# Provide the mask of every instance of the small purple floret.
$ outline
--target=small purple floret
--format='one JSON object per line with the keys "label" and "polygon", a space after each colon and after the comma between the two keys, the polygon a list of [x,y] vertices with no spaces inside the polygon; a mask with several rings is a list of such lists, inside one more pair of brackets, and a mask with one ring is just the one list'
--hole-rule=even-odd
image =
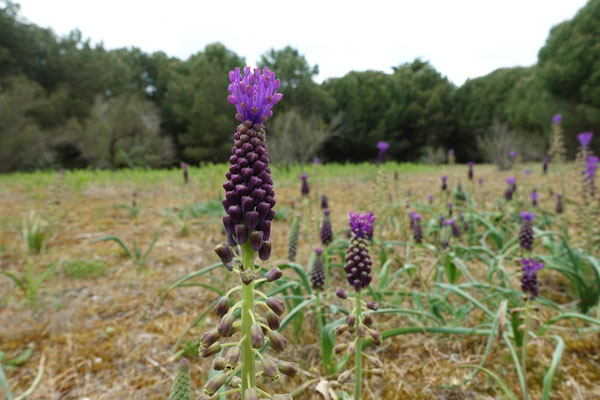
{"label": "small purple floret", "polygon": [[588,148],[591,143],[593,136],[593,132],[584,132],[577,135],[578,140],[582,147]]}
{"label": "small purple floret", "polygon": [[533,220],[535,217],[536,216],[535,213],[532,213],[523,211],[521,212],[520,213],[520,217],[524,220],[529,221],[533,221]]}
{"label": "small purple floret", "polygon": [[372,234],[373,226],[375,221],[375,217],[373,213],[369,212],[362,215],[357,213],[350,212],[350,220],[349,224],[352,231],[356,237],[368,237],[371,232]]}
{"label": "small purple floret", "polygon": [[561,122],[563,117],[561,114],[555,114],[552,120],[553,124],[557,124]]}
{"label": "small purple floret", "polygon": [[229,78],[231,83],[228,88],[231,95],[228,96],[228,101],[236,107],[237,112],[236,119],[241,122],[245,122],[249,120],[251,124],[260,123],[264,123],[272,114],[271,108],[282,99],[283,95],[277,92],[280,86],[280,80],[275,78],[275,74],[265,67],[262,73],[260,69],[256,68],[252,71],[250,67],[245,67],[242,75],[239,67],[229,73]]}

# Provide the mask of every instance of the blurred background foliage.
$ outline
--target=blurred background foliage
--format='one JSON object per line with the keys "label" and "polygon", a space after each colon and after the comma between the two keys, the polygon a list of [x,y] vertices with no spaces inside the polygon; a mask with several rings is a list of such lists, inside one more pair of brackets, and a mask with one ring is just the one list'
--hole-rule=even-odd
{"label": "blurred background foliage", "polygon": [[[364,161],[376,159],[376,141],[385,140],[392,143],[387,157],[394,160],[435,162],[450,148],[454,148],[458,161],[493,161],[493,150],[485,147],[501,141],[504,147],[530,148],[522,154],[524,158],[539,158],[546,151],[539,143],[547,143],[552,115],[562,113],[569,154],[573,154],[577,145],[575,133],[600,130],[600,1],[591,0],[573,18],[553,27],[533,66],[498,69],[485,76],[468,80],[458,88],[426,61],[419,59],[394,67],[392,74],[376,71],[351,72],[342,77],[329,79],[319,85],[314,79],[319,70],[317,65],[310,65],[299,51],[291,47],[268,50],[260,59],[260,65],[272,68],[281,80],[285,100],[278,105],[274,120],[268,128],[278,149],[290,149],[279,162],[304,162],[316,156],[325,161]],[[149,54],[135,48],[108,50],[101,44],[92,45],[78,30],[60,38],[50,30],[31,24],[20,15],[18,3],[0,1],[0,172],[45,168],[110,168],[177,165],[181,160],[190,163],[221,161],[229,154],[235,124],[233,108],[227,101],[228,70],[245,64],[245,59],[216,42],[184,61],[161,52]]]}

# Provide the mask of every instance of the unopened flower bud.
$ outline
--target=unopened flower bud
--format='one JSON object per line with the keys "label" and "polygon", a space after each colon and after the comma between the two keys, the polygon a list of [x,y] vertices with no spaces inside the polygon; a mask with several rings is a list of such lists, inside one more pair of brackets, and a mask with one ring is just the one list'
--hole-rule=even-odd
{"label": "unopened flower bud", "polygon": [[240,272],[241,279],[244,284],[247,285],[251,283],[255,278],[255,275],[253,271],[249,269],[247,269],[245,270]]}
{"label": "unopened flower bud", "polygon": [[259,258],[264,261],[268,260],[270,258],[271,250],[271,243],[268,241],[264,241],[259,251]]}
{"label": "unopened flower bud", "polygon": [[251,337],[251,343],[253,348],[259,349],[263,347],[265,343],[265,340],[263,331],[260,325],[256,324],[253,324],[250,329]]}
{"label": "unopened flower bud", "polygon": [[375,346],[377,346],[381,345],[382,341],[382,337],[380,333],[377,331],[372,329],[368,329],[368,334],[371,340]]}
{"label": "unopened flower bud", "polygon": [[290,377],[295,377],[298,373],[298,367],[295,363],[291,362],[283,361],[279,360],[277,364],[280,372]]}
{"label": "unopened flower bud", "polygon": [[223,296],[217,302],[214,309],[216,314],[220,317],[221,317],[226,314],[229,310],[230,306],[230,301],[227,297]]}
{"label": "unopened flower bud", "polygon": [[272,311],[270,309],[266,314],[267,324],[272,330],[276,330],[279,329],[281,321],[280,320],[279,316]]}
{"label": "unopened flower bud", "polygon": [[236,376],[232,377],[232,378],[229,383],[229,387],[234,388],[238,388],[242,386],[242,381],[240,377]]}
{"label": "unopened flower bud", "polygon": [[220,371],[224,369],[225,367],[225,361],[224,357],[216,357],[213,362],[212,368],[217,371]]}
{"label": "unopened flower bud", "polygon": [[383,376],[384,374],[384,369],[380,368],[378,368],[369,370],[368,371],[371,375],[378,376]]}
{"label": "unopened flower bud", "polygon": [[236,346],[229,349],[225,357],[225,369],[227,370],[231,370],[235,368],[238,364],[241,356],[241,351],[239,347]]}
{"label": "unopened flower bud", "polygon": [[248,239],[248,227],[244,225],[239,224],[235,226],[235,234],[237,243],[242,244],[244,244]]}
{"label": "unopened flower bud", "polygon": [[348,346],[347,350],[347,354],[354,354],[355,352],[355,342],[351,342]]}
{"label": "unopened flower bud", "polygon": [[265,357],[261,362],[262,367],[264,376],[274,381],[275,380],[279,379],[279,371],[277,366],[273,360],[269,357]]}
{"label": "unopened flower bud", "polygon": [[265,274],[265,278],[267,278],[267,281],[270,282],[277,280],[283,275],[283,272],[277,267],[273,267]]}
{"label": "unopened flower bud", "polygon": [[334,347],[333,351],[338,355],[342,354],[348,346],[348,343],[343,343],[335,346]]}
{"label": "unopened flower bud", "polygon": [[261,249],[263,242],[263,232],[261,231],[253,231],[250,235],[250,242],[252,250],[257,251]]}
{"label": "unopened flower bud", "polygon": [[221,243],[216,246],[214,250],[221,260],[221,262],[225,265],[229,264],[233,259],[233,256],[229,247],[224,243]]}
{"label": "unopened flower bud", "polygon": [[366,314],[363,318],[363,321],[366,326],[369,327],[372,325],[373,321],[373,319],[371,315],[370,314]]}
{"label": "unopened flower bud", "polygon": [[347,382],[349,380],[351,373],[351,371],[350,370],[346,370],[338,376],[338,382],[343,383]]}
{"label": "unopened flower bud", "polygon": [[234,330],[233,327],[234,319],[233,315],[229,314],[227,314],[222,317],[217,326],[218,332],[221,336],[222,337],[229,337],[233,334]]}
{"label": "unopened flower bud", "polygon": [[364,337],[365,333],[366,329],[365,331],[365,326],[362,324],[361,323],[358,327],[358,334],[360,337]]}
{"label": "unopened flower bud", "polygon": [[288,344],[288,341],[277,331],[272,330],[268,335],[271,347],[276,351],[279,352],[284,351]]}
{"label": "unopened flower bud", "polygon": [[209,396],[213,396],[224,384],[227,378],[227,377],[224,373],[220,373],[216,375],[205,384],[204,390],[205,394]]}
{"label": "unopened flower bud", "polygon": [[347,330],[348,326],[345,324],[343,325],[337,326],[335,329],[335,335],[338,336],[342,334]]}
{"label": "unopened flower bud", "polygon": [[370,302],[368,303],[367,304],[367,308],[375,311],[378,309],[378,306],[376,302]]}
{"label": "unopened flower bud", "polygon": [[200,353],[200,355],[204,358],[210,357],[214,355],[219,353],[221,350],[221,344],[219,343],[215,343],[210,346],[201,348]]}
{"label": "unopened flower bud", "polygon": [[346,322],[349,327],[353,327],[355,323],[355,319],[356,321],[355,315],[351,314],[346,317]]}
{"label": "unopened flower bud", "polygon": [[344,299],[348,298],[346,292],[342,289],[341,288],[336,290],[336,294],[339,298]]}
{"label": "unopened flower bud", "polygon": [[244,392],[244,399],[247,400],[260,400],[258,394],[254,388],[247,388]]}
{"label": "unopened flower bud", "polygon": [[266,303],[269,308],[276,314],[280,317],[283,313],[285,308],[285,303],[281,300],[275,297],[271,297],[273,296],[267,298]]}
{"label": "unopened flower bud", "polygon": [[204,333],[200,339],[200,342],[202,346],[207,347],[211,346],[211,345],[221,338],[216,328],[214,328]]}

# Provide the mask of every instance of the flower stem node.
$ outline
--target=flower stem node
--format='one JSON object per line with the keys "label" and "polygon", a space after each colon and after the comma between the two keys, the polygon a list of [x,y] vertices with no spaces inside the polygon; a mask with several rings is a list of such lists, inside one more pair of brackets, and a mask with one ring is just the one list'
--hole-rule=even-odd
{"label": "flower stem node", "polygon": [[255,278],[256,277],[254,271],[250,270],[252,269],[247,269],[240,272],[241,279],[244,285],[249,285]]}

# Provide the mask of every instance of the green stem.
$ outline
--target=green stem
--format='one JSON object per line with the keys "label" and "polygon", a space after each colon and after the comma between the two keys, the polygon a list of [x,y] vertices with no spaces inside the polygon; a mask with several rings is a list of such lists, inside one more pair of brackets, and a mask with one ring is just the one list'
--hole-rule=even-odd
{"label": "green stem", "polygon": [[355,332],[356,336],[355,351],[355,375],[354,396],[354,400],[360,400],[361,396],[361,386],[362,364],[362,340],[359,334],[359,328],[361,321],[361,311],[362,307],[361,302],[361,293],[359,290],[356,294],[356,306],[355,304],[356,311]]}
{"label": "green stem", "polygon": [[[244,393],[246,389],[256,386],[255,367],[255,357],[251,343],[251,327],[253,323],[254,305],[254,280],[249,285],[242,285],[242,306],[241,310],[242,324],[242,330],[241,334],[243,338],[241,345],[242,361],[242,370],[241,374],[242,378],[242,400],[244,400]],[[244,270],[253,270],[255,254],[250,245],[249,240],[241,246],[242,256],[242,266]]]}
{"label": "green stem", "polygon": [[324,262],[325,280],[325,288],[329,288],[330,278],[330,267],[329,262],[330,264],[329,255],[329,245],[325,245],[323,251]]}
{"label": "green stem", "polygon": [[523,390],[523,399],[528,400],[529,396],[528,395],[527,374],[526,376],[527,368],[526,364],[527,360],[527,346],[529,327],[530,323],[529,308],[530,301],[531,300],[527,299],[525,305],[525,311],[524,309],[525,316],[523,336],[523,340],[521,352],[521,369],[522,369],[524,385]]}
{"label": "green stem", "polygon": [[[320,299],[320,291],[315,291],[315,316],[317,321],[318,339],[322,346],[323,344],[323,337],[322,339],[323,331],[323,324],[322,309]],[[329,366],[324,364],[323,367],[323,372],[328,373]]]}

